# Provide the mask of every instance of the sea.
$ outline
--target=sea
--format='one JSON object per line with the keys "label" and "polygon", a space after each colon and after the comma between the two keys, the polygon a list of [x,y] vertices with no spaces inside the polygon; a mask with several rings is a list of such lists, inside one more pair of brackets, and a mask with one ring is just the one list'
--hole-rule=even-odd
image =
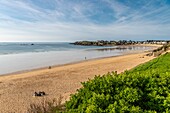
{"label": "sea", "polygon": [[142,46],[105,46],[107,47],[101,46],[87,46],[75,45],[71,44],[68,42],[1,42],[0,45],[0,75],[3,75],[25,71],[34,70],[32,69],[46,68],[50,66],[55,66],[60,65],[77,62],[84,61],[92,59],[107,57],[117,56],[122,55],[128,53],[132,53],[142,51],[152,50],[153,48],[154,47]]}

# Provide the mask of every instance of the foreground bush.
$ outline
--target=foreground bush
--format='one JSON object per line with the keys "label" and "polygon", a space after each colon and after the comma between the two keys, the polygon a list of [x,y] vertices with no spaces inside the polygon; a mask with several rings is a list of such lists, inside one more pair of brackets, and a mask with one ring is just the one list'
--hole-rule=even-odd
{"label": "foreground bush", "polygon": [[[35,105],[31,107],[30,111],[37,111],[35,113],[51,113],[55,112],[55,113],[59,112],[78,113],[170,113],[170,54],[166,54],[153,60],[149,62],[139,66],[129,71],[125,71],[125,72],[121,74],[111,73],[106,74],[101,77],[97,76],[92,80],[82,83],[83,87],[77,91],[77,93],[71,96],[71,100],[65,103],[66,109],[62,108],[61,104],[57,104],[57,106],[53,104],[47,104],[50,107],[46,107],[46,104],[39,106]],[[43,112],[45,108],[46,112]]]}
{"label": "foreground bush", "polygon": [[138,67],[130,71],[126,71],[125,73],[118,75],[115,73],[110,73],[101,77],[97,76],[92,80],[82,83],[83,87],[83,88],[79,89],[77,93],[74,95],[72,95],[71,100],[66,103],[67,112],[90,113],[109,113],[107,112],[114,113],[124,112],[130,113],[128,112],[135,113],[144,113],[142,112],[151,113],[157,113],[155,112],[162,113],[162,112],[169,113],[170,111],[170,58],[170,54],[165,54],[165,55],[158,58],[152,61]]}

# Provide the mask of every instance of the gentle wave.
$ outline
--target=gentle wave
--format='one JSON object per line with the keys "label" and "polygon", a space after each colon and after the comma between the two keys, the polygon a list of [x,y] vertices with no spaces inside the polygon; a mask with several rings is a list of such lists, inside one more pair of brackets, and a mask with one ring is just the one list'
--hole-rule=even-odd
{"label": "gentle wave", "polygon": [[101,48],[103,47],[89,46],[77,46],[67,43],[60,43],[62,42],[54,43],[55,42],[45,43],[40,42],[38,43],[39,42],[34,43],[26,42],[28,43],[23,42],[25,43],[18,42],[20,43],[0,43],[0,55],[13,54],[27,53],[34,52],[42,52],[57,51],[63,51],[76,50],[80,50],[94,48]]}
{"label": "gentle wave", "polygon": [[129,52],[143,51],[153,49],[153,47],[129,47],[127,46],[125,50],[123,46],[122,49],[121,49],[116,46],[114,47],[104,47],[84,46],[80,46],[72,45],[68,43],[55,43],[49,44],[43,43],[36,43],[33,45],[20,45],[18,43],[12,44],[0,44],[0,70],[0,75],[5,74],[21,71],[25,70],[29,70],[39,68],[51,66],[56,65],[65,64],[80,61],[92,59],[97,58],[108,57],[121,55],[126,53]]}

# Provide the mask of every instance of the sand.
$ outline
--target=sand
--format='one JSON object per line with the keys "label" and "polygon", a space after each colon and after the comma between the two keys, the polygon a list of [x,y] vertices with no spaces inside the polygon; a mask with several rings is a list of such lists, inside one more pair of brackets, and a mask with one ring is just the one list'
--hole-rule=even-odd
{"label": "sand", "polygon": [[[58,98],[60,95],[63,96],[63,102],[69,99],[69,95],[76,92],[77,89],[81,87],[81,82],[86,81],[90,78],[90,79],[94,78],[95,75],[99,75],[105,74],[109,72],[116,71],[118,71],[118,73],[125,71],[123,70],[128,70],[142,63],[149,61],[155,57],[144,56],[148,53],[146,52],[144,53],[132,54],[121,56],[106,58],[92,60],[80,62],[79,63],[64,65],[62,66],[52,67],[52,69],[44,69],[36,70],[19,74],[15,74],[6,76],[1,76],[0,79],[0,113],[7,113],[12,112],[21,113],[25,113],[27,109],[31,103],[37,103],[41,101],[56,98]],[[31,96],[33,95],[35,91],[45,91],[47,94],[47,96],[41,97],[35,97]]]}

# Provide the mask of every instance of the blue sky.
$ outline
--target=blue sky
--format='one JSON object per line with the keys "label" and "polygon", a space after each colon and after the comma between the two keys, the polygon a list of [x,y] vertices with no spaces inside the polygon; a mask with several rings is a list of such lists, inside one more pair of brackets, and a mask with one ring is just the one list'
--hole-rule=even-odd
{"label": "blue sky", "polygon": [[0,0],[0,41],[65,41],[88,40],[119,40],[123,39],[130,40],[136,40],[159,39],[170,39],[170,0]]}

